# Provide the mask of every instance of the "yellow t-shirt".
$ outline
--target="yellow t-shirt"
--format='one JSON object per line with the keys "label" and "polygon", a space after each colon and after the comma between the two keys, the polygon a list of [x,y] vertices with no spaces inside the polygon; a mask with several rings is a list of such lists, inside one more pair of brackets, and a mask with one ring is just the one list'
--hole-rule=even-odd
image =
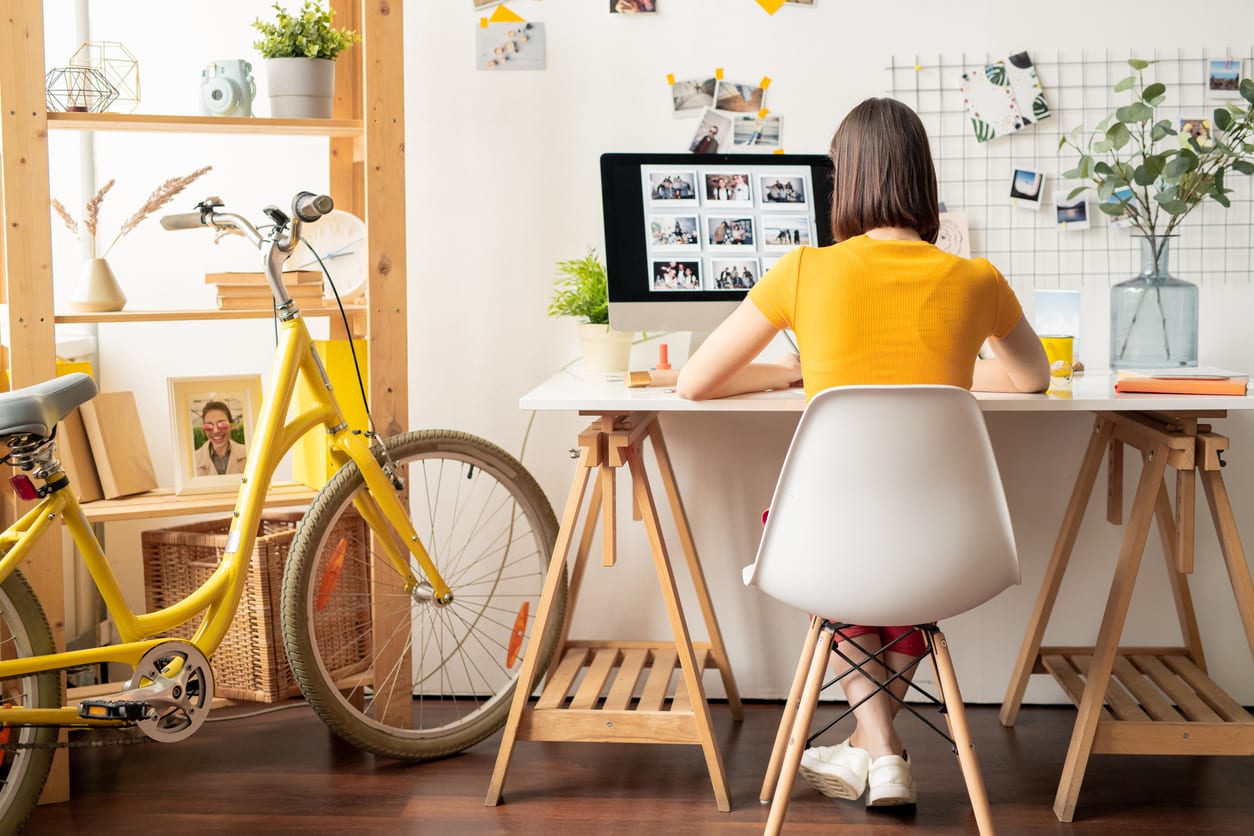
{"label": "yellow t-shirt", "polygon": [[970,389],[976,357],[985,339],[1006,337],[1022,316],[1022,308],[1006,279],[985,259],[962,259],[923,241],[879,240],[858,236],[824,248],[800,247],[784,255],[749,292],[749,297],[775,327],[790,327],[796,335],[807,399],[831,386],[865,384],[946,384]]}

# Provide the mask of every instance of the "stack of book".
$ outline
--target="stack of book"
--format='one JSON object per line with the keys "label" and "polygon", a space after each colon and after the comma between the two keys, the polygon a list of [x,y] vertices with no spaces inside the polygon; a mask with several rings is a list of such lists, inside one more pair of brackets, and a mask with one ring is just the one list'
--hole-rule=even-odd
{"label": "stack of book", "polygon": [[1115,391],[1123,393],[1246,395],[1249,376],[1245,373],[1206,366],[1184,368],[1123,370],[1118,371]]}
{"label": "stack of book", "polygon": [[[273,296],[264,273],[257,272],[206,273],[206,283],[217,286],[217,305],[220,310],[270,310],[273,304]],[[283,281],[288,293],[298,306],[306,308],[321,307],[323,298],[322,287],[323,274],[319,271],[284,271]]]}

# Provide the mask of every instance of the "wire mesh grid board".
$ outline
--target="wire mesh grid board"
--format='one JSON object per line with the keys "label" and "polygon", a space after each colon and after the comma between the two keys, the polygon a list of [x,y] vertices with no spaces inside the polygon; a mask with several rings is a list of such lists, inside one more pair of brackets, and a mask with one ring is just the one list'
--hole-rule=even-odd
{"label": "wire mesh grid board", "polygon": [[[1127,63],[1129,57],[1155,61],[1144,73],[1146,85],[1156,80],[1167,85],[1166,99],[1158,109],[1158,118],[1212,121],[1213,111],[1224,103],[1223,94],[1210,91],[1211,61],[1237,61],[1243,77],[1248,77],[1254,64],[1254,46],[1243,52],[1231,49],[1140,53],[1028,52],[1051,114],[1015,132],[978,142],[973,124],[964,109],[963,74],[1009,56],[894,56],[888,69],[890,95],[914,107],[927,128],[936,165],[940,198],[948,211],[966,211],[971,255],[989,258],[1018,288],[1073,289],[1114,284],[1140,272],[1139,247],[1131,229],[1117,227],[1097,208],[1095,192],[1088,192],[1088,225],[1059,222],[1053,199],[1054,192],[1068,193],[1080,183],[1060,180],[1060,174],[1075,167],[1078,157],[1073,148],[1058,149],[1062,135],[1083,126],[1085,143],[1093,128],[1117,108],[1132,101],[1132,91],[1114,92],[1115,83],[1134,73]],[[1234,190],[1227,209],[1209,199],[1193,211],[1178,228],[1171,248],[1170,269],[1174,275],[1205,286],[1250,281],[1254,250],[1251,231],[1254,209],[1249,178],[1233,172],[1225,185]],[[1038,205],[1011,199],[1012,175],[1016,169],[1045,175]]]}

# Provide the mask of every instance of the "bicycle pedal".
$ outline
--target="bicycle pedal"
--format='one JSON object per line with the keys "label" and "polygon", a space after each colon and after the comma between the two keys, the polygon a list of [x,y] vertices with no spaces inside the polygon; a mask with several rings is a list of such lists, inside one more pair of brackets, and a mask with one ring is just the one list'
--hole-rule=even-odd
{"label": "bicycle pedal", "polygon": [[85,719],[137,722],[144,719],[148,716],[151,707],[145,702],[133,700],[98,698],[84,700],[79,703],[78,710],[79,716]]}

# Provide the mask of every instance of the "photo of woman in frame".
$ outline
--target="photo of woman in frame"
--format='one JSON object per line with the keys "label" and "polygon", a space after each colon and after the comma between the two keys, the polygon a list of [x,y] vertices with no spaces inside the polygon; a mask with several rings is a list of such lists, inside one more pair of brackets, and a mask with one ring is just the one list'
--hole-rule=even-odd
{"label": "photo of woman in frame", "polygon": [[234,377],[175,378],[169,380],[171,415],[177,457],[176,478],[176,493],[228,490],[239,486],[247,463],[257,409],[261,399],[261,381],[259,375]]}

